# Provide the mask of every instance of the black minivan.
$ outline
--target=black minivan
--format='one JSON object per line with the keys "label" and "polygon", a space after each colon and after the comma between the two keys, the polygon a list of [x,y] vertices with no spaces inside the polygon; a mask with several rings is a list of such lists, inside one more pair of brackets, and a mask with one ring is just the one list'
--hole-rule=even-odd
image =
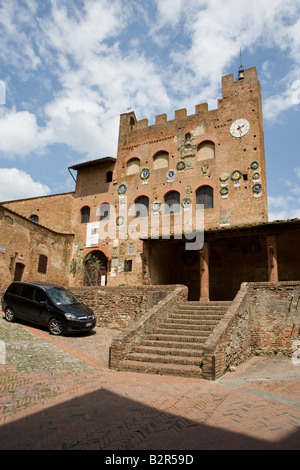
{"label": "black minivan", "polygon": [[60,285],[42,282],[29,283],[23,282],[13,282],[5,291],[2,298],[2,309],[5,314],[6,321],[12,322],[17,319],[21,319],[48,327],[51,334],[56,335],[60,335],[63,333],[82,332],[92,330],[96,325],[96,317],[93,311],[89,307],[85,305],[68,290]]}

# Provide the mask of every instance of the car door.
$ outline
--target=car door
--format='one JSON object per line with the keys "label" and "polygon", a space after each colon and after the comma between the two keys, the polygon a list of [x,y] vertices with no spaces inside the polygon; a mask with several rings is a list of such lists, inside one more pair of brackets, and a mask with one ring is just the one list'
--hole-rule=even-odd
{"label": "car door", "polygon": [[35,322],[40,324],[43,325],[47,325],[50,317],[51,316],[49,312],[50,312],[51,306],[49,302],[48,296],[46,294],[43,289],[36,287],[34,288],[33,299],[33,306],[32,313]]}
{"label": "car door", "polygon": [[12,308],[17,316],[18,316],[19,303],[20,301],[19,294],[21,287],[21,285],[16,283],[12,283],[5,292],[3,296],[3,309],[4,309],[8,306]]}
{"label": "car door", "polygon": [[27,285],[22,285],[21,291],[19,295],[18,310],[18,315],[19,317],[29,321],[37,322],[38,318],[39,318],[40,304],[34,301],[35,287]]}

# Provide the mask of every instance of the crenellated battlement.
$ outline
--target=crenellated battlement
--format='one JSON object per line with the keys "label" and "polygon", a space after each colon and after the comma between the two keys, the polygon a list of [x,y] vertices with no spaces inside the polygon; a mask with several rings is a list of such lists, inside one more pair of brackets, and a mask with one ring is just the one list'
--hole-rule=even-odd
{"label": "crenellated battlement", "polygon": [[256,67],[247,69],[243,71],[243,79],[239,80],[235,80],[233,74],[222,77],[222,97],[218,101],[218,105],[216,109],[209,110],[208,103],[197,104],[195,107],[195,113],[189,116],[186,108],[175,110],[175,118],[169,120],[167,114],[162,114],[156,115],[154,124],[149,125],[148,119],[137,120],[134,110],[120,115],[119,147],[132,140],[139,139],[140,135],[145,135],[145,132],[152,134],[169,133],[171,134],[183,128],[201,120],[209,122],[212,119],[216,119],[216,115],[224,111],[229,100],[234,101],[240,100],[241,104],[244,99],[249,99],[249,94],[253,93],[253,97],[260,99],[260,86],[258,80]]}

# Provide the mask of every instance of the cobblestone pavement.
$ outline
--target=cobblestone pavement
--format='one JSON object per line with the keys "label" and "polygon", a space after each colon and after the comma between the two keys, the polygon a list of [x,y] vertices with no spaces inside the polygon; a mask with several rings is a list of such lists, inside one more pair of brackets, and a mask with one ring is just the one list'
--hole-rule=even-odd
{"label": "cobblestone pavement", "polygon": [[254,358],[216,382],[185,378],[114,371],[108,369],[108,347],[111,340],[118,332],[98,327],[92,334],[70,337],[52,337],[47,331],[22,324],[8,324],[0,314],[0,392],[0,450],[112,450],[116,451],[157,450],[189,451],[207,449],[300,449],[300,366],[295,366],[289,358]]}

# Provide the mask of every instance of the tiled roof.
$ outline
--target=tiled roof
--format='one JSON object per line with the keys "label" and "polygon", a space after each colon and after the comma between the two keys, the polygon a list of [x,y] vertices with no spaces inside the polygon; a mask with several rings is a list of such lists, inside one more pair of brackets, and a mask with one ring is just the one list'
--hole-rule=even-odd
{"label": "tiled roof", "polygon": [[90,167],[106,163],[112,162],[116,162],[117,159],[113,157],[103,157],[105,158],[95,159],[97,160],[88,161],[70,166],[69,169],[78,170],[84,168]]}

